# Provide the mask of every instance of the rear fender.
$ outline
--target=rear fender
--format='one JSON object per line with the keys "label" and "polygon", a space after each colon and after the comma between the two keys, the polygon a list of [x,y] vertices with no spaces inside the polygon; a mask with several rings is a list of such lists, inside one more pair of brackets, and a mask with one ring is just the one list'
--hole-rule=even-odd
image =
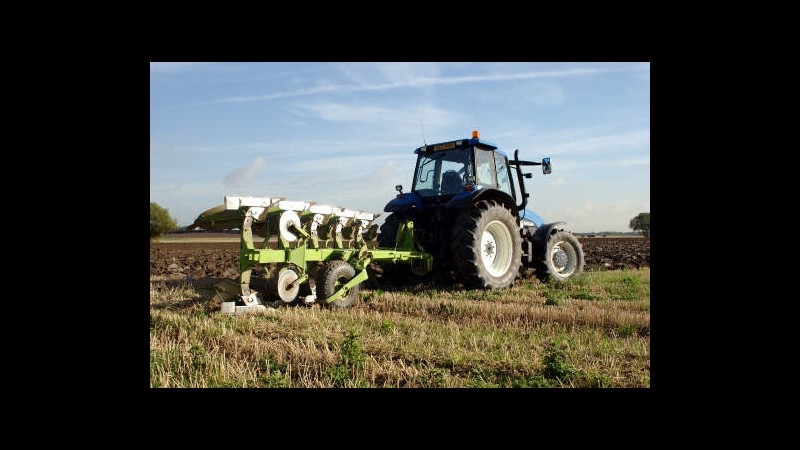
{"label": "rear fender", "polygon": [[496,189],[488,188],[484,188],[470,192],[465,195],[466,191],[463,191],[458,194],[447,203],[446,208],[451,209],[460,209],[480,200],[493,200],[501,204],[508,209],[515,215],[517,209],[514,201],[512,197],[504,192]]}
{"label": "rear fender", "polygon": [[559,221],[541,225],[542,226],[537,229],[532,238],[534,249],[536,255],[544,255],[545,249],[550,236],[560,231],[567,230],[567,223],[562,221]]}

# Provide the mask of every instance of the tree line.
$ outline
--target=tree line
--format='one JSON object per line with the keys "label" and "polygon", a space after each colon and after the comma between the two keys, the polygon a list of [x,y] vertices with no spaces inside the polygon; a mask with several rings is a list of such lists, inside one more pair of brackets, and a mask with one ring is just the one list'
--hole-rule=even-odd
{"label": "tree line", "polygon": [[178,227],[176,219],[172,217],[167,209],[162,207],[154,202],[150,202],[150,237],[153,238],[165,233],[168,233],[177,229]]}

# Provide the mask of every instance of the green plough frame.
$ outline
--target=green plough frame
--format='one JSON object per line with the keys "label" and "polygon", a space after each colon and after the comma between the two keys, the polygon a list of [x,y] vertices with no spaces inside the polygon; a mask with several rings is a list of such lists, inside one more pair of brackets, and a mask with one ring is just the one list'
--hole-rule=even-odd
{"label": "green plough frame", "polygon": [[[409,221],[401,225],[398,231],[395,248],[371,248],[359,232],[353,232],[354,238],[349,241],[350,248],[345,248],[341,239],[337,238],[332,241],[334,248],[320,247],[320,242],[300,227],[292,227],[298,234],[298,240],[290,243],[280,236],[277,249],[264,248],[260,249],[255,248],[253,237],[253,217],[247,213],[241,231],[240,264],[240,280],[241,294],[248,297],[251,293],[250,282],[252,269],[258,264],[276,263],[281,264],[291,264],[301,272],[295,283],[302,283],[308,280],[309,272],[306,264],[334,260],[348,261],[357,271],[356,275],[329,297],[317,300],[327,303],[346,297],[353,287],[368,279],[367,266],[374,261],[398,262],[416,265],[426,271],[432,270],[433,262],[433,255],[415,247],[413,235],[413,222]],[[267,237],[263,243],[266,248]]]}

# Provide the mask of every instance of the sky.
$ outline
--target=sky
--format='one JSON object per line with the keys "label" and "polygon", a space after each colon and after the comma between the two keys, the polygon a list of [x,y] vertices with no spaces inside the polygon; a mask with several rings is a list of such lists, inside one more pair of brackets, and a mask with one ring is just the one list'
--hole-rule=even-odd
{"label": "sky", "polygon": [[524,180],[530,196],[527,208],[539,214],[547,222],[566,221],[573,232],[628,231],[629,220],[641,212],[650,212],[650,64],[646,62],[537,63],[533,62],[324,62],[200,63],[180,62],[150,62],[150,200],[169,210],[180,226],[190,225],[200,212],[224,203],[224,195],[285,198],[379,213],[395,195],[394,185],[401,184],[410,191],[416,157],[412,150],[422,145],[467,138],[475,128],[483,140],[493,143],[510,156],[519,148],[520,159],[539,161],[550,156],[553,173],[543,176],[539,167],[529,167],[534,177]]}

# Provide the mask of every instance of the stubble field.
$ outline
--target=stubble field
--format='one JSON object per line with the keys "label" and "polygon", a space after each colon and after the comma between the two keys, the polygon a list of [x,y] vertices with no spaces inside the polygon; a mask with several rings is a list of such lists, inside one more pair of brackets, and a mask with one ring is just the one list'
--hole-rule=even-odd
{"label": "stubble field", "polygon": [[150,244],[150,386],[156,387],[650,387],[650,293],[649,240],[637,238],[580,238],[587,258],[587,272],[565,283],[543,284],[533,278],[518,280],[511,289],[500,291],[467,290],[437,283],[397,287],[385,286],[362,289],[358,301],[347,310],[331,311],[315,305],[282,307],[266,315],[229,317],[217,313],[219,305],[213,285],[223,279],[235,279],[238,267],[238,242],[166,242]]}

